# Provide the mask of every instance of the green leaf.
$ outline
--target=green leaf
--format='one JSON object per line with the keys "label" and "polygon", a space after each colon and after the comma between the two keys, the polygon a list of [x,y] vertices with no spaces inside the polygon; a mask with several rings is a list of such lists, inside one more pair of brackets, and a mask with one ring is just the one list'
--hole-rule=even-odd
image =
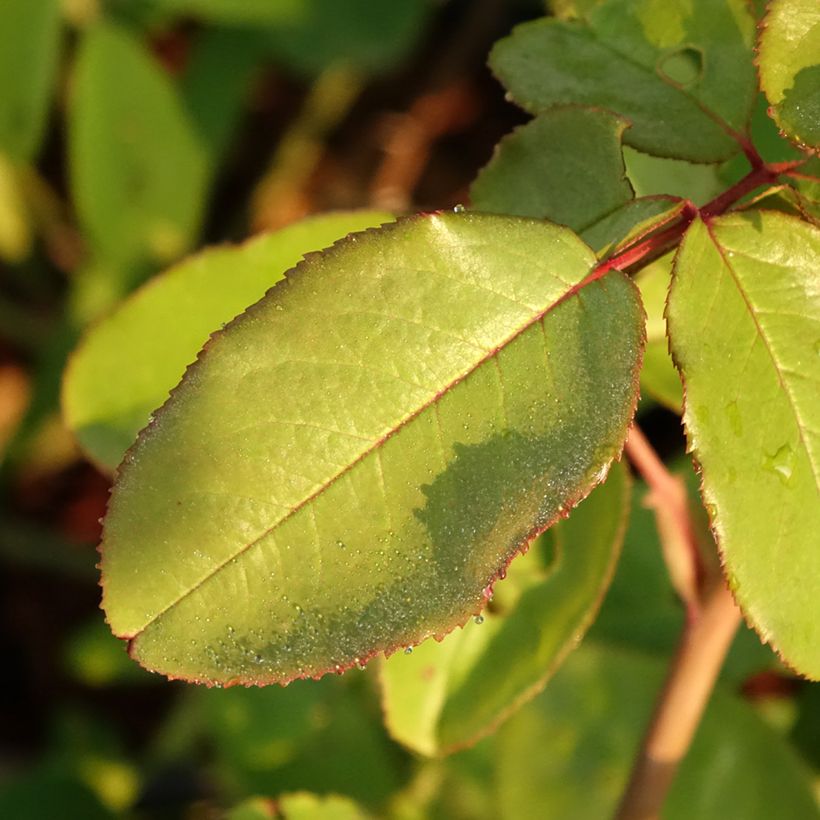
{"label": "green leaf", "polygon": [[352,801],[346,798],[336,795],[331,795],[320,797],[306,793],[297,793],[282,796],[277,800],[283,820],[366,820],[370,816]]}
{"label": "green leaf", "polygon": [[303,13],[298,20],[288,21],[271,28],[268,40],[274,55],[294,70],[310,75],[315,75],[332,65],[341,63],[359,70],[371,72],[384,71],[406,56],[418,38],[434,5],[428,0],[393,0],[375,3],[370,0],[346,0],[342,14],[337,0],[303,0]]}
{"label": "green leaf", "polygon": [[167,76],[133,36],[111,25],[97,24],[85,32],[78,52],[69,115],[69,140],[72,190],[80,221],[94,251],[113,264],[126,266],[146,258],[166,263],[186,250],[198,228],[204,203],[207,174],[206,153]]}
{"label": "green leaf", "polygon": [[[638,654],[609,649],[586,642],[566,663],[542,695],[525,707],[501,730],[496,747],[498,816],[504,820],[529,820],[534,816],[559,817],[563,820],[586,820],[613,816],[663,677],[665,664]],[[722,820],[727,817],[760,820],[783,816],[795,820],[813,820],[818,816],[808,774],[791,748],[759,719],[747,705],[717,687],[689,751],[675,779],[661,815],[666,820]]]}
{"label": "green leaf", "polygon": [[511,564],[509,576],[497,586],[493,603],[479,624],[469,623],[440,642],[428,640],[408,655],[395,655],[382,664],[381,674],[385,720],[393,737],[418,752],[429,755],[445,753],[468,744],[486,734],[539,691],[578,642],[594,618],[617,561],[629,508],[630,492],[628,470],[621,464],[614,464],[607,480],[566,521],[555,525],[526,555]]}
{"label": "green leaf", "polygon": [[[263,38],[257,29],[226,29],[216,28],[203,31],[191,51],[181,83],[180,93],[185,107],[208,154],[212,172],[214,171],[226,150],[246,104],[254,74],[264,59]],[[269,5],[268,8],[276,8],[279,4]]]}
{"label": "green leaf", "polygon": [[306,17],[309,4],[308,0],[233,0],[154,0],[154,5],[163,11],[181,15],[193,15],[208,21],[229,24],[253,25],[299,23]]}
{"label": "green leaf", "polygon": [[702,162],[725,160],[740,149],[735,134],[745,132],[756,90],[752,56],[754,22],[743,0],[672,0],[665,2],[609,0],[590,10],[586,22],[545,19],[520,25],[511,36],[497,43],[490,56],[490,66],[518,103],[533,113],[561,104],[573,103],[610,109],[633,123],[624,136],[625,142],[647,153]]}
{"label": "green leaf", "polygon": [[758,61],[761,86],[771,105],[770,113],[783,131],[799,144],[820,148],[820,5],[814,0],[772,0],[762,24],[758,52]]}
{"label": "green leaf", "polygon": [[640,290],[643,304],[647,314],[647,342],[641,374],[641,387],[656,400],[672,411],[678,414],[682,413],[683,399],[681,380],[669,354],[664,310],[671,280],[672,254],[668,254],[642,269],[634,279]]}
{"label": "green leaf", "polygon": [[569,230],[540,221],[465,213],[425,215],[348,238],[327,253],[310,257],[263,299],[211,340],[122,465],[106,518],[102,561],[105,610],[114,633],[131,639],[131,654],[154,671],[198,681],[263,683],[324,674],[451,630],[482,608],[487,588],[518,551],[588,493],[620,450],[633,411],[643,334],[643,314],[633,285],[617,271],[583,284],[596,258]]}
{"label": "green leaf", "polygon": [[653,233],[679,217],[686,205],[682,200],[668,196],[650,196],[632,200],[601,219],[580,233],[581,237],[595,250],[600,258],[604,258]]}
{"label": "green leaf", "polygon": [[720,177],[720,166],[695,164],[681,160],[662,158],[639,152],[627,147],[623,152],[628,177],[638,197],[665,195],[691,200],[696,206],[701,206],[722,192],[726,187]]}
{"label": "green leaf", "polygon": [[15,164],[32,160],[38,150],[45,128],[49,103],[56,73],[60,38],[60,15],[59,0],[4,0],[0,5],[0,154],[4,154]]}
{"label": "green leaf", "polygon": [[80,818],[91,820],[111,820],[116,816],[102,805],[99,799],[78,776],[55,767],[40,767],[34,772],[10,781],[6,779],[0,787],[0,816],[22,820],[40,820],[47,817]]}
{"label": "green leaf", "polygon": [[258,299],[308,252],[320,250],[346,234],[392,220],[388,213],[367,211],[316,216],[237,247],[213,248],[190,258],[148,283],[87,333],[70,360],[64,376],[62,399],[63,417],[88,455],[105,469],[112,470],[150,418],[150,413],[163,403],[210,334]]}
{"label": "green leaf", "polygon": [[318,681],[300,681],[286,687],[212,689],[197,691],[192,718],[201,734],[200,740],[214,750],[214,769],[221,773],[221,779],[235,783],[239,793],[246,794],[302,790],[345,793],[368,806],[380,805],[399,788],[405,775],[407,760],[401,749],[390,741],[383,728],[372,688],[356,672],[340,680],[334,676]]}
{"label": "green leaf", "polygon": [[475,209],[496,213],[548,219],[579,231],[599,220],[633,198],[633,192],[626,178],[621,148],[621,138],[626,127],[624,120],[606,111],[568,107],[545,112],[504,138],[499,144],[491,161],[481,172],[471,187],[471,199]]}
{"label": "green leaf", "polygon": [[[639,650],[670,661],[678,643],[685,619],[684,606],[674,591],[664,559],[654,511],[647,504],[649,494],[645,484],[639,480],[635,485],[628,527],[616,572],[598,615],[590,629],[587,641],[598,641],[632,650]],[[742,624],[719,674],[726,685],[738,687],[751,675],[774,669],[782,671],[776,656],[761,642],[754,631]],[[680,455],[668,464],[670,470],[685,481],[689,495],[691,512],[704,554],[711,561],[717,561],[717,549],[708,530],[708,518],[698,496],[699,479],[689,458]]]}
{"label": "green leaf", "polygon": [[731,587],[748,620],[788,663],[807,677],[820,677],[820,599],[816,585],[820,574],[818,480],[820,473],[820,405],[817,401],[820,362],[820,229],[778,212],[751,212],[723,217],[708,225],[696,220],[686,234],[676,260],[667,313],[672,352],[686,386],[685,422],[689,445],[702,469],[703,493]]}

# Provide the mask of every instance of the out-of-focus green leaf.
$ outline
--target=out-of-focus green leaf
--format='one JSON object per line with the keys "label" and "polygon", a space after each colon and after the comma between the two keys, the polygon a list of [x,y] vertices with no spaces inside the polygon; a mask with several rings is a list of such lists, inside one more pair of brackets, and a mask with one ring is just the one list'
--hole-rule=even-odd
{"label": "out-of-focus green leaf", "polygon": [[670,196],[650,196],[632,200],[601,219],[580,233],[581,237],[595,250],[599,257],[605,257],[645,237],[668,224],[680,216],[685,204],[681,200]]}
{"label": "out-of-focus green leaf", "polygon": [[277,801],[281,817],[285,820],[366,820],[370,816],[363,809],[347,798],[336,795],[328,795],[321,797],[306,793],[294,793],[280,796]]}
{"label": "out-of-focus green leaf", "polygon": [[0,816],[17,820],[42,820],[46,818],[63,818],[67,820],[106,820],[115,816],[105,808],[96,796],[82,781],[72,774],[47,768],[0,784]]}
{"label": "out-of-focus green leaf", "polygon": [[469,623],[440,642],[428,640],[408,655],[396,655],[382,664],[381,675],[386,723],[393,737],[416,751],[429,755],[445,753],[466,745],[490,731],[539,691],[580,639],[593,619],[616,564],[629,507],[630,489],[626,467],[616,463],[607,479],[566,521],[555,525],[545,537],[550,543],[537,542],[531,551],[511,564],[508,578],[498,584],[494,605],[484,614],[481,624]]}
{"label": "out-of-focus green leaf", "polygon": [[0,156],[4,155],[14,164],[30,161],[37,152],[42,138],[57,65],[60,35],[60,0],[4,0],[0,5]]}
{"label": "out-of-focus green leaf", "polygon": [[806,146],[820,147],[820,5],[814,0],[772,0],[762,24],[758,53],[758,60],[761,86],[771,104],[771,113],[778,125],[789,137]]}
{"label": "out-of-focus green leaf", "polygon": [[338,671],[461,625],[486,603],[486,589],[523,546],[588,494],[620,451],[634,408],[644,327],[635,287],[618,271],[583,284],[597,260],[571,231],[542,221],[468,213],[422,215],[345,239],[328,252],[312,256],[210,342],[122,464],[109,506],[102,550],[104,605],[114,633],[130,639],[130,653],[154,671],[204,682],[272,682]]}
{"label": "out-of-focus green leaf", "polygon": [[[629,523],[617,569],[600,611],[590,629],[589,638],[628,649],[639,650],[669,660],[676,648],[684,622],[684,607],[674,591],[664,559],[654,512],[646,503],[648,492],[644,482],[636,482]],[[750,675],[779,667],[776,657],[749,627],[741,626],[721,671],[721,678],[727,685],[740,686]],[[688,458],[680,457],[668,464],[674,475],[683,477],[689,492],[691,510],[705,553],[716,554],[716,548],[709,532],[707,519],[698,495],[699,479]]]}
{"label": "out-of-focus green leaf", "polygon": [[100,687],[123,683],[150,683],[156,680],[129,659],[122,643],[113,636],[101,618],[97,617],[85,624],[72,635],[65,652],[66,665],[73,678],[88,686]]}
{"label": "out-of-focus green leaf", "polygon": [[257,29],[228,29],[216,28],[203,31],[194,45],[182,79],[180,92],[182,100],[203,145],[208,152],[212,173],[225,152],[243,109],[254,73],[264,56],[263,36]]}
{"label": "out-of-focus green leaf", "polygon": [[123,30],[100,22],[85,32],[77,55],[69,116],[69,139],[72,191],[79,218],[94,252],[110,263],[125,267],[145,259],[166,262],[180,255],[188,247],[197,230],[203,210],[207,176],[206,152],[169,79],[137,40]]}
{"label": "out-of-focus green leaf", "polygon": [[197,726],[214,747],[218,774],[240,794],[302,790],[345,794],[370,807],[378,806],[401,785],[408,761],[400,749],[390,742],[382,726],[373,693],[354,677],[341,680],[332,677],[319,681],[299,681],[287,687],[213,689],[197,692],[200,707]]}
{"label": "out-of-focus green leaf", "polygon": [[591,10],[606,0],[546,0],[547,9],[555,16],[560,19],[569,20],[581,18],[582,19],[586,17]]}
{"label": "out-of-focus green leaf", "polygon": [[[501,731],[496,748],[498,796],[497,816],[505,820],[529,820],[534,816],[559,817],[563,820],[585,820],[612,816],[626,782],[638,744],[664,676],[664,664],[636,653],[628,653],[586,643],[569,658],[548,688],[537,699],[523,708]],[[780,817],[800,820],[818,817],[807,773],[792,749],[741,702],[718,688],[714,693],[692,745],[679,770],[661,815],[666,820],[720,820],[729,817],[758,820]]]}
{"label": "out-of-focus green leaf", "polygon": [[348,233],[389,221],[393,218],[385,212],[364,211],[317,216],[238,246],[210,249],[187,260],[145,285],[108,317],[93,327],[75,351],[64,376],[62,403],[65,421],[92,459],[107,469],[114,469],[140,430],[149,422],[151,412],[160,407],[211,333],[258,299],[307,253],[322,249]]}
{"label": "out-of-focus green leaf", "polygon": [[641,374],[641,387],[654,398],[669,409],[678,414],[682,412],[683,396],[680,378],[669,354],[664,310],[671,279],[672,254],[668,254],[652,263],[640,271],[635,280],[641,292],[642,299],[647,315],[647,342]]}
{"label": "out-of-focus green leaf", "polygon": [[820,575],[818,480],[820,473],[820,405],[817,401],[820,368],[820,228],[776,212],[749,212],[721,217],[709,225],[697,220],[688,230],[676,258],[667,314],[672,353],[686,386],[685,424],[690,447],[702,469],[704,496],[731,587],[750,624],[796,669],[809,677],[820,677],[820,597],[817,582]]}
{"label": "out-of-focus green leaf", "polygon": [[155,7],[165,12],[195,16],[208,21],[230,24],[280,25],[301,23],[308,17],[310,0],[152,0]]}
{"label": "out-of-focus green leaf", "polygon": [[298,19],[286,20],[270,29],[268,40],[273,54],[293,69],[310,75],[317,74],[332,65],[342,63],[362,71],[375,72],[389,68],[407,54],[422,31],[433,6],[430,0],[393,0],[375,3],[370,0],[347,0],[342,8],[336,0],[302,0],[302,13]]}
{"label": "out-of-focus green leaf", "polygon": [[231,809],[227,816],[227,820],[273,820],[277,817],[276,806],[275,802],[271,798],[254,797],[245,800],[241,803]]}
{"label": "out-of-focus green leaf", "polygon": [[633,192],[626,178],[621,148],[621,138],[626,127],[625,121],[609,112],[575,107],[568,107],[545,112],[504,138],[499,144],[491,161],[481,172],[471,187],[471,200],[476,209],[496,213],[548,219],[579,231],[601,219],[632,198]]}
{"label": "out-of-focus green leaf", "polygon": [[624,136],[625,142],[644,152],[700,162],[716,162],[732,156],[741,147],[730,132],[745,133],[757,86],[751,58],[755,23],[743,0],[672,0],[662,3],[607,0],[590,11],[585,22],[547,19],[524,24],[495,46],[490,57],[491,67],[519,105],[534,113],[559,104],[574,103],[610,109],[633,123]]}

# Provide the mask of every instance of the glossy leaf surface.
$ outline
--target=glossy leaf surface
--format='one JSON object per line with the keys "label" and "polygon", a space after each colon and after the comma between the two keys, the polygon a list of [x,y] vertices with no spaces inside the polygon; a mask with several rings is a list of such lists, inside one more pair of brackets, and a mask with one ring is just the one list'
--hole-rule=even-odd
{"label": "glossy leaf surface", "polygon": [[0,5],[0,154],[5,154],[14,163],[31,160],[38,149],[44,129],[49,100],[57,66],[60,25],[60,10],[58,0],[4,0]]}
{"label": "glossy leaf surface", "polygon": [[608,0],[590,11],[585,22],[544,19],[519,26],[511,36],[495,45],[490,58],[490,66],[518,103],[533,113],[561,104],[573,103],[610,109],[633,123],[624,136],[625,142],[647,153],[702,162],[722,161],[740,149],[731,132],[744,132],[757,89],[752,62],[754,22],[743,0],[672,0],[664,4],[623,0]]}
{"label": "glossy leaf surface", "polygon": [[697,220],[686,234],[676,260],[667,313],[672,352],[686,386],[684,420],[690,447],[702,469],[703,491],[730,585],[748,620],[791,666],[809,677],[820,677],[820,574],[818,480],[820,473],[820,404],[817,400],[820,377],[820,229],[777,212],[753,212],[719,218],[710,227]]}
{"label": "glossy leaf surface", "polygon": [[111,264],[128,265],[145,258],[167,262],[184,252],[197,229],[204,204],[207,173],[206,152],[170,81],[143,45],[123,30],[101,22],[84,33],[77,57],[71,100],[69,138],[72,188],[80,220],[94,251]]}
{"label": "glossy leaf surface", "polygon": [[814,0],[772,0],[762,24],[758,55],[761,86],[771,105],[771,113],[781,129],[796,142],[809,146],[820,147],[820,5]]}
{"label": "glossy leaf surface", "polygon": [[170,675],[211,682],[270,682],[323,674],[450,630],[481,609],[490,584],[522,546],[588,493],[621,447],[633,411],[644,319],[633,285],[618,272],[580,286],[595,263],[594,254],[568,230],[534,220],[457,213],[423,216],[351,238],[308,260],[212,340],[125,460],[108,507],[102,552],[104,606],[115,634],[132,639],[131,651],[145,666]]}
{"label": "glossy leaf surface", "polygon": [[626,126],[625,121],[609,112],[572,107],[545,112],[504,138],[499,144],[491,161],[481,172],[471,187],[471,202],[476,209],[496,213],[548,219],[579,231],[599,220],[632,198],[633,192],[626,178],[621,148],[621,138]]}
{"label": "glossy leaf surface", "polygon": [[[566,820],[613,817],[664,673],[663,663],[634,652],[619,651],[587,643],[573,653],[545,691],[501,729],[496,748],[498,816],[506,820],[528,820],[535,816],[559,817]],[[761,820],[782,816],[802,820],[816,818],[817,812],[808,774],[791,748],[756,716],[749,706],[717,688],[669,793],[661,817],[665,820],[722,820],[727,817]]]}
{"label": "glossy leaf surface", "polygon": [[614,464],[605,483],[577,508],[566,522],[557,523],[527,554],[512,563],[508,577],[497,585],[492,606],[483,614],[481,623],[469,623],[440,642],[428,640],[408,655],[396,654],[382,664],[381,675],[386,723],[393,737],[421,754],[439,754],[471,743],[494,728],[524,702],[534,696],[578,642],[593,619],[616,564],[628,514],[630,492],[628,471],[623,464]]}
{"label": "glossy leaf surface", "polygon": [[161,405],[211,333],[256,301],[308,252],[320,250],[347,234],[392,220],[388,213],[370,211],[332,214],[314,217],[238,246],[209,249],[189,259],[151,281],[90,330],[73,355],[64,378],[62,402],[65,421],[92,460],[112,471],[150,418],[150,413]]}

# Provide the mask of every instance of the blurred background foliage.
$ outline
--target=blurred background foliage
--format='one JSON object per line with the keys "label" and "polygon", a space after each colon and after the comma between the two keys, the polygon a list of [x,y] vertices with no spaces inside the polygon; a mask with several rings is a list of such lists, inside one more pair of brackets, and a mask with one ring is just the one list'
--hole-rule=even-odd
{"label": "blurred background foliage", "polygon": [[[534,0],[5,0],[0,5],[0,644],[4,668],[0,721],[0,818],[183,817],[494,818],[603,817],[617,796],[683,616],[663,568],[654,521],[638,484],[620,568],[589,639],[545,691],[488,739],[447,759],[422,760],[389,738],[382,721],[376,665],[343,676],[260,690],[206,690],[158,679],[135,666],[104,624],[98,606],[95,546],[110,480],[82,457],[59,418],[60,376],[79,334],[150,277],[194,249],[285,226],[306,215],[329,210],[374,207],[398,213],[466,203],[470,183],[500,137],[527,118],[508,104],[483,63],[491,44],[518,22],[544,13]],[[820,761],[820,698],[817,687],[795,680],[746,630],[737,638],[718,692],[671,802],[669,817],[810,817]],[[654,159],[628,149],[626,166],[638,194],[681,192],[705,202],[731,170]],[[683,451],[677,415],[648,399],[642,405],[644,425],[670,458]],[[755,784],[775,777],[784,785],[777,809]],[[662,404],[674,410],[680,403],[674,380]],[[696,479],[687,461],[676,462],[696,492]]]}

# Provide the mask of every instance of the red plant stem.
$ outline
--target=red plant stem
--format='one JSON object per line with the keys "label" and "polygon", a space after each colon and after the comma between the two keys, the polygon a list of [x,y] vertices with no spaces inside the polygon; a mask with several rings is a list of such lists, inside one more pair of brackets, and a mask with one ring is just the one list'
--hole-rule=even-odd
{"label": "red plant stem", "polygon": [[626,248],[611,258],[602,262],[596,269],[596,273],[604,273],[610,270],[623,270],[639,264],[642,266],[676,246],[698,212],[702,220],[707,221],[724,213],[732,206],[745,196],[761,186],[774,184],[781,175],[790,175],[806,160],[797,160],[788,162],[757,165],[742,179],[698,210],[691,202],[687,202],[679,221],[667,228]]}

